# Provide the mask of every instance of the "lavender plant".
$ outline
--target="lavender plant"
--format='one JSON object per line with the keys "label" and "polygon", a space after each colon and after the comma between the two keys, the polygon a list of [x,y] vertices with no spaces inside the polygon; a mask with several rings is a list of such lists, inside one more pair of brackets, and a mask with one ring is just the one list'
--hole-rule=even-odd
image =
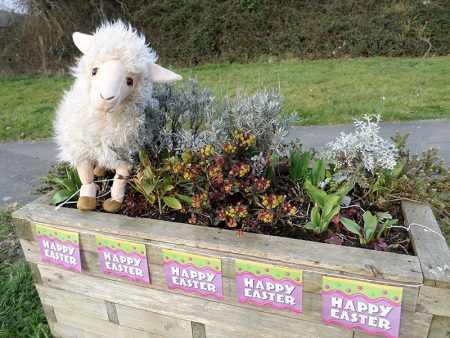
{"label": "lavender plant", "polygon": [[190,78],[187,88],[180,88],[169,85],[154,87],[154,104],[147,109],[146,119],[147,131],[146,151],[152,159],[159,159],[164,152],[171,154],[188,150],[198,151],[207,145],[212,145],[217,149],[221,149],[221,145],[227,140],[232,139],[236,130],[255,136],[256,140],[254,147],[258,161],[255,157],[255,171],[261,166],[263,157],[273,151],[281,152],[290,125],[298,120],[298,115],[294,113],[281,115],[283,100],[281,95],[273,91],[262,91],[248,97],[238,96],[234,98],[225,98],[223,106],[218,106],[209,90],[204,88],[200,88],[196,79]]}
{"label": "lavender plant", "polygon": [[156,86],[153,93],[154,97],[154,102],[146,111],[146,122],[147,130],[145,151],[153,159],[160,159],[164,152],[173,153],[187,149],[198,149],[211,142],[204,138],[209,136],[203,129],[214,109],[214,98],[209,90],[198,87],[198,81],[194,78],[189,78],[187,88],[178,88],[172,85],[168,85]]}
{"label": "lavender plant", "polygon": [[214,120],[211,126],[219,140],[223,142],[223,138],[229,138],[236,129],[254,135],[256,139],[255,148],[259,150],[265,155],[274,151],[279,153],[284,147],[284,141],[288,133],[290,126],[300,119],[296,112],[289,114],[281,115],[281,110],[283,105],[284,99],[280,94],[274,91],[260,91],[248,97],[238,96],[234,99],[226,98],[224,107],[219,113],[218,118]]}

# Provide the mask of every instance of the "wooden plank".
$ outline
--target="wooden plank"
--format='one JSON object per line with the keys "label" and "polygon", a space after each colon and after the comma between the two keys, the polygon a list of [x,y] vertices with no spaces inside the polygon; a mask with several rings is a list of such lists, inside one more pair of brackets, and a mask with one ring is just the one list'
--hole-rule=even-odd
{"label": "wooden plank", "polygon": [[[224,303],[216,302],[205,299],[188,297],[184,295],[173,294],[141,287],[137,288],[129,284],[106,280],[102,281],[95,277],[80,275],[78,279],[70,278],[71,273],[51,267],[41,266],[44,283],[50,283],[51,287],[76,289],[79,293],[87,293],[92,297],[110,297],[109,301],[114,301],[117,305],[121,304],[146,310],[151,309],[155,312],[166,315],[192,321],[199,321],[206,324],[206,335],[210,326],[228,330],[234,325],[240,325],[247,330],[250,335],[261,326],[253,326],[248,324],[245,318],[254,318],[255,323],[264,322],[269,336],[275,334],[273,330],[281,324],[287,335],[291,334],[295,336],[296,332],[303,332],[305,337],[312,336],[318,332],[323,332],[331,336],[344,336],[349,331],[336,326],[325,326],[321,324],[321,301],[319,295],[311,294],[305,294],[305,312],[296,319],[284,317],[277,313],[267,313],[257,309],[245,308]],[[428,331],[432,315],[402,311],[402,332],[405,332],[405,337],[424,337]],[[328,332],[329,327],[338,331]],[[65,283],[65,278],[71,279]],[[97,291],[93,287],[97,285]],[[225,317],[223,313],[229,314]],[[301,328],[304,326],[309,329]]]}
{"label": "wooden plank", "polygon": [[118,317],[120,324],[132,328],[152,333],[166,337],[190,337],[192,333],[191,322],[173,317],[168,316],[127,306],[117,304],[116,306]]}
{"label": "wooden plank", "polygon": [[[337,270],[323,269],[319,267],[315,267],[312,271],[311,267],[285,262],[276,262],[266,259],[251,257],[246,256],[242,254],[238,254],[218,252],[210,250],[195,248],[186,248],[180,245],[168,243],[162,243],[150,241],[144,241],[143,240],[116,235],[112,237],[128,241],[133,241],[145,244],[146,246],[148,262],[157,265],[163,265],[162,249],[170,249],[190,252],[194,254],[217,257],[222,259],[222,276],[235,277],[235,259],[241,259],[274,265],[279,265],[288,268],[304,270],[306,283],[305,281],[304,289],[316,293],[321,293],[322,274],[362,278],[359,274],[345,273]],[[81,252],[91,252],[97,254],[97,245],[94,237],[100,233],[92,231],[79,232]],[[37,237],[34,224],[30,226],[36,241]],[[374,272],[372,278],[381,277],[380,273]],[[66,227],[62,228],[72,231],[77,231],[77,229]],[[418,259],[417,261],[417,267],[419,267]]]}
{"label": "wooden plank", "polygon": [[111,302],[105,301],[105,304],[109,321],[116,324],[119,324],[119,321],[117,312],[115,304]]}
{"label": "wooden plank", "polygon": [[424,278],[424,284],[429,285],[450,288],[450,252],[439,226],[430,207],[423,204],[407,201],[403,201],[402,204],[403,213],[407,224],[410,225],[410,234],[414,251],[419,258]]}
{"label": "wooden plank", "polygon": [[[422,338],[427,337],[429,330],[432,316],[427,314],[406,312],[407,311],[402,311],[400,331],[399,338]],[[356,329],[354,331],[354,338],[385,337],[384,335],[371,335],[364,333],[362,330]]]}
{"label": "wooden plank", "polygon": [[369,334],[371,335],[364,333],[365,332],[358,330],[356,330],[355,329],[353,338],[371,338],[376,337],[381,338],[385,337],[385,336],[381,334],[377,335]]}
{"label": "wooden plank", "polygon": [[79,327],[75,327],[67,325],[63,323],[49,323],[50,328],[53,336],[56,338],[105,338],[106,336],[97,333],[91,332],[86,331]]}
{"label": "wooden plank", "polygon": [[[53,307],[44,303],[42,306],[46,317],[48,322],[56,322],[56,318]],[[42,303],[42,299],[41,302]]]}
{"label": "wooden plank", "polygon": [[428,337],[429,338],[446,338],[450,337],[450,317],[434,316],[430,327],[430,331]]}
{"label": "wooden plank", "polygon": [[107,337],[146,338],[160,338],[161,336],[143,331],[130,328],[120,325],[115,324],[110,322],[87,316],[83,314],[69,311],[59,308],[55,308],[55,312],[58,322],[73,327],[81,327],[85,331],[103,335]]}
{"label": "wooden plank", "polygon": [[206,336],[205,325],[201,323],[195,322],[191,322],[192,332],[192,338],[206,338]]}
{"label": "wooden plank", "polygon": [[[144,285],[138,284],[110,275],[104,275],[101,271],[100,264],[97,253],[86,251],[81,251],[81,256],[83,272],[90,275],[131,284],[137,287],[145,287]],[[322,274],[315,272],[307,271],[304,277],[304,294],[303,298],[305,310],[310,300],[320,298],[322,285]],[[166,284],[165,277],[162,266],[151,263],[149,267],[152,283],[149,287],[165,291],[186,295],[187,297],[202,298],[194,293],[187,294],[179,290],[168,290]],[[225,302],[238,306],[248,308],[255,308],[255,306],[249,303],[239,303],[236,297],[235,273],[233,269],[232,277],[223,277],[223,286]],[[419,287],[415,286],[401,285],[404,289],[402,305],[405,310],[415,311]],[[40,256],[39,249],[36,242],[22,240],[22,244],[25,249],[27,260],[31,262],[40,263]],[[321,322],[321,308],[309,308],[304,314],[306,320]],[[273,309],[269,307],[261,307],[260,311],[279,314],[284,316],[296,318],[296,314],[290,311],[281,311]],[[382,281],[364,279],[364,281],[393,285]],[[227,259],[227,265],[231,264],[232,259]],[[311,288],[315,292],[308,292]],[[311,281],[308,277],[314,276]],[[321,303],[320,299],[316,301]]]}
{"label": "wooden plank", "polygon": [[13,224],[15,228],[15,232],[18,238],[29,240],[33,240],[33,235],[31,231],[30,222],[27,220],[23,219],[13,218]]}
{"label": "wooden plank", "polygon": [[420,289],[417,305],[417,311],[442,316],[450,317],[450,289],[437,288],[437,287],[422,286]]}
{"label": "wooden plank", "polygon": [[[28,261],[28,265],[29,265],[31,271],[34,284],[42,284],[42,279],[39,272],[36,262],[34,263],[30,261]],[[23,251],[25,251],[23,248],[22,246]]]}
{"label": "wooden plank", "polygon": [[93,318],[96,318],[108,321],[108,314],[106,310],[105,302],[96,298],[87,297],[83,295],[72,292],[59,290],[37,285],[37,289],[42,303],[52,307],[65,309],[69,311],[82,313]]}
{"label": "wooden plank", "polygon": [[260,258],[269,260],[274,263],[279,262],[289,263],[322,269],[341,271],[358,275],[412,283],[421,283],[423,278],[420,272],[417,258],[411,256],[374,251],[369,254],[366,249],[336,246],[320,243],[255,234],[246,234],[241,238],[236,237],[232,231],[147,219],[137,219],[124,216],[93,212],[89,213],[83,213],[77,210],[61,208],[57,213],[52,206],[38,203],[32,203],[13,213],[15,218],[67,227],[81,231],[93,231],[114,236],[124,236],[131,239],[181,245],[190,248],[196,248],[231,254],[244,255],[251,258]]}
{"label": "wooden plank", "polygon": [[144,310],[152,309],[153,312],[190,321],[202,322],[207,326],[211,325],[225,328],[237,326],[249,333],[264,331],[269,335],[275,336],[280,333],[280,328],[289,336],[316,337],[320,335],[332,337],[338,336],[343,338],[352,336],[352,332],[339,328],[282,316],[243,308],[219,302],[210,301],[206,299],[194,298],[149,288],[137,287],[127,284],[85,275],[78,275],[52,267],[41,265],[39,267],[45,286],[65,290],[74,290],[89,297],[102,299],[119,304]]}
{"label": "wooden plank", "polygon": [[417,312],[412,313],[402,310],[401,318],[400,335],[401,338],[421,338],[426,337],[429,331],[430,326],[432,318],[432,316],[428,314],[425,314]]}
{"label": "wooden plank", "polygon": [[271,332],[269,334],[263,330],[254,331],[239,327],[228,327],[226,328],[208,325],[205,327],[206,331],[206,338],[270,338],[303,338],[305,337],[310,338],[331,337],[335,338],[348,337],[353,337],[353,333],[350,329],[344,334],[332,336],[321,335],[321,333],[317,333],[316,335],[303,335],[300,331],[294,334],[284,332],[280,324],[279,331],[275,334]]}
{"label": "wooden plank", "polygon": [[[390,282],[371,277],[363,277],[359,275],[350,273],[345,273],[338,271],[327,270],[318,268],[309,271],[310,267],[284,262],[275,262],[265,259],[248,257],[230,253],[224,253],[201,249],[193,248],[189,248],[188,251],[197,254],[222,258],[222,275],[234,278],[235,274],[235,259],[245,259],[257,262],[269,264],[273,264],[295,269],[300,269],[304,270],[305,277],[304,290],[320,294],[322,286],[322,274],[333,275],[340,277],[349,277],[357,279],[364,278],[365,281],[385,284]],[[186,251],[186,248],[179,245],[169,244],[164,244],[146,241],[145,243],[147,251],[148,261],[157,265],[162,265],[163,261],[161,249],[166,248],[177,250]],[[84,255],[90,252],[97,254],[97,249],[95,239],[96,233],[92,232],[86,233],[80,233],[80,238],[82,255],[81,258],[84,259]],[[132,239],[121,236],[113,236],[121,239],[136,241],[136,239]],[[391,281],[391,283],[398,283],[402,284],[401,282]],[[415,298],[411,305],[415,305]],[[376,275],[381,278],[380,274],[374,273]],[[417,268],[419,268],[419,264],[417,260]],[[77,229],[75,229],[67,228],[73,231]],[[416,289],[416,299],[418,291]],[[34,233],[36,232],[33,226]],[[83,267],[85,265],[83,260]]]}

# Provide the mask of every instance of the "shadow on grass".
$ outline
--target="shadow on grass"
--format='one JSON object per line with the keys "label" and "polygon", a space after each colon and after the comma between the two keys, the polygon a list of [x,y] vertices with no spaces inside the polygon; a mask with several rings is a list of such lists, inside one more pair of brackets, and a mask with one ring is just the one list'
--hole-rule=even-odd
{"label": "shadow on grass", "polygon": [[11,215],[12,209],[0,208],[0,337],[52,337],[36,290],[33,284],[31,272],[23,256],[18,238],[15,235],[11,220]]}

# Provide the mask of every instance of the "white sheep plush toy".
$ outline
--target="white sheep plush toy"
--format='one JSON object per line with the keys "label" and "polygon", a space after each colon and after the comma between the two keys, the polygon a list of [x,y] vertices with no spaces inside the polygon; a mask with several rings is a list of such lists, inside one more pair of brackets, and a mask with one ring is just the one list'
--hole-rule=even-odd
{"label": "white sheep plush toy", "polygon": [[76,167],[82,183],[77,208],[86,211],[96,209],[97,186],[94,182],[94,170],[98,177],[108,168],[116,171],[111,191],[111,197],[103,203],[103,209],[108,212],[115,212],[120,208],[124,198],[126,183],[133,165],[119,155],[119,151],[137,152],[142,144],[142,133],[145,128],[145,117],[144,110],[152,103],[152,83],[168,83],[180,80],[180,76],[156,64],[156,53],[145,43],[145,38],[130,26],[120,21],[112,23],[105,23],[99,27],[93,35],[82,34],[77,32],[73,34],[74,43],[83,54],[71,70],[76,79],[73,85],[65,94],[58,108],[54,125],[55,138],[60,150],[60,159],[69,162]]}

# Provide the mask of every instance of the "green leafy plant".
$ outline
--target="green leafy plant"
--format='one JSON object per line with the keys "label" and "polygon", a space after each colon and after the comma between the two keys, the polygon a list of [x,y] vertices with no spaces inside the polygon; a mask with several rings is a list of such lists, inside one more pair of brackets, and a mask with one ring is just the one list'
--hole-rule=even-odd
{"label": "green leafy plant", "polygon": [[[362,216],[364,223],[362,227],[354,221],[350,219],[345,217],[341,217],[340,221],[344,226],[347,230],[357,235],[359,239],[361,245],[367,245],[376,239],[377,241],[383,235],[387,227],[391,226],[397,223],[397,219],[392,219],[389,213],[379,213],[374,215],[369,211],[365,211]],[[382,224],[379,226],[380,222]]]}
{"label": "green leafy plant", "polygon": [[399,177],[404,167],[405,162],[398,162],[392,170],[386,169],[379,173],[379,175],[369,180],[369,186],[366,194],[367,200],[378,205],[382,205],[385,201],[389,199],[394,191],[395,191],[399,184]]}
{"label": "green leafy plant", "polygon": [[305,188],[312,201],[314,202],[314,206],[311,211],[311,220],[304,227],[311,230],[319,234],[323,233],[328,227],[331,221],[340,211],[340,204],[342,201],[343,197],[347,195],[351,189],[350,184],[345,184],[334,193],[328,194],[323,190],[316,187],[310,182],[307,180],[305,183]]}
{"label": "green leafy plant", "polygon": [[291,151],[290,156],[289,177],[295,182],[304,183],[306,179],[311,182],[315,186],[321,182],[325,179],[326,173],[325,163],[322,159],[317,159],[313,164],[311,169],[309,169],[312,159],[312,151],[301,153],[299,149],[296,148]]}
{"label": "green leafy plant", "polygon": [[77,199],[77,192],[81,187],[82,184],[77,171],[74,167],[68,165],[65,169],[65,175],[62,177],[55,174],[49,175],[41,178],[44,180],[53,183],[54,188],[58,190],[51,200],[52,205],[57,205],[69,199]]}
{"label": "green leafy plant", "polygon": [[293,181],[300,182],[304,181],[308,174],[308,166],[311,161],[312,157],[312,152],[310,151],[303,153],[298,149],[294,148],[290,153],[290,157],[289,176]]}
{"label": "green leafy plant", "polygon": [[162,215],[167,207],[171,209],[181,209],[182,206],[178,198],[174,196],[174,187],[182,181],[181,175],[174,175],[171,169],[178,161],[174,156],[165,160],[163,166],[159,168],[154,167],[144,151],[140,151],[139,156],[142,168],[133,179],[132,182],[133,187],[138,191],[143,194],[151,205],[157,203],[159,214]]}

